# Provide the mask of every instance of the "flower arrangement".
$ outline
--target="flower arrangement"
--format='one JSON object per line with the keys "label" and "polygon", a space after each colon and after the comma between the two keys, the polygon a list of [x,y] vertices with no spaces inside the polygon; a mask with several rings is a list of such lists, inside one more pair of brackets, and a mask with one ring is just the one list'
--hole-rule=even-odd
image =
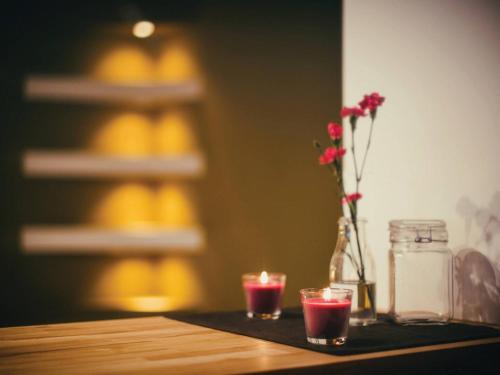
{"label": "flower arrangement", "polygon": [[[349,107],[343,107],[340,112],[341,119],[348,118],[351,129],[351,150],[353,161],[355,176],[355,191],[350,193],[346,192],[344,182],[342,160],[346,153],[346,149],[342,146],[344,130],[341,124],[332,122],[327,125],[327,129],[330,140],[330,145],[324,149],[318,141],[314,141],[314,145],[320,153],[319,160],[319,164],[327,166],[335,177],[339,190],[341,200],[348,208],[352,225],[353,226],[356,245],[358,256],[359,261],[356,261],[353,253],[350,257],[351,260],[361,283],[366,281],[365,272],[365,264],[363,259],[358,226],[358,201],[363,197],[360,191],[360,184],[362,179],[367,157],[371,142],[374,124],[377,114],[378,109],[385,102],[385,98],[375,91],[374,93],[364,96],[357,106]],[[356,149],[355,136],[359,118],[367,116],[367,113],[371,119],[368,139],[361,164],[359,167],[356,153]]]}

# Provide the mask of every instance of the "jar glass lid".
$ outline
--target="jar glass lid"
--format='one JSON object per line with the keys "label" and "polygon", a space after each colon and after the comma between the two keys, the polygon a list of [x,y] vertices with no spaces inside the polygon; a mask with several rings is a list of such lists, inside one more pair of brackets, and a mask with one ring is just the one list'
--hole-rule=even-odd
{"label": "jar glass lid", "polygon": [[393,220],[389,221],[390,237],[391,242],[415,242],[419,243],[442,242],[447,242],[448,238],[448,235],[446,227],[446,223],[442,220]]}

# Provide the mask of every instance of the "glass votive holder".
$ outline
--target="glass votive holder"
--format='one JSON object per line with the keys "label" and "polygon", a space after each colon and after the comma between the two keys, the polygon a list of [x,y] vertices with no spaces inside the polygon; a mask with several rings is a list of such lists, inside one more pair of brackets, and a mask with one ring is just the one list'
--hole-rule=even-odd
{"label": "glass votive holder", "polygon": [[282,299],[285,287],[286,279],[286,275],[282,273],[268,273],[264,271],[260,273],[247,273],[242,276],[242,281],[246,299],[247,315],[249,318],[270,319],[278,319],[281,313]]}
{"label": "glass votive holder", "polygon": [[301,300],[303,309],[307,341],[313,344],[339,346],[345,344],[347,339],[352,297],[352,291],[347,289],[329,288],[320,289],[312,288],[300,290]]}

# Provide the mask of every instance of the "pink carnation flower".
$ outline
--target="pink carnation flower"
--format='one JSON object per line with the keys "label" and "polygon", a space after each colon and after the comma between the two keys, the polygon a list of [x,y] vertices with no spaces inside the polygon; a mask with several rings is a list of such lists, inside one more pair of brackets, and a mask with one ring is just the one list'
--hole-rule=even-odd
{"label": "pink carnation flower", "polygon": [[338,159],[346,154],[346,149],[342,147],[341,148],[329,147],[327,148],[326,148],[324,152],[319,158],[319,163],[322,165],[327,165],[332,163],[337,159]]}
{"label": "pink carnation flower", "polygon": [[371,93],[373,94],[368,95],[364,95],[364,96],[363,100],[359,102],[359,106],[364,110],[368,109],[370,112],[374,112],[377,108],[383,104],[385,100],[385,97],[382,97],[379,93],[375,92]]}
{"label": "pink carnation flower", "polygon": [[353,194],[348,194],[344,199],[343,197],[342,203],[345,204],[351,202],[356,201],[362,198],[362,194],[360,193],[351,193]]}
{"label": "pink carnation flower", "polygon": [[331,139],[334,140],[338,140],[342,138],[343,133],[343,129],[341,125],[336,123],[329,123],[327,128]]}
{"label": "pink carnation flower", "polygon": [[357,107],[343,107],[341,110],[340,115],[342,118],[347,117],[362,117],[366,115],[365,111],[363,108],[359,107],[355,106]]}

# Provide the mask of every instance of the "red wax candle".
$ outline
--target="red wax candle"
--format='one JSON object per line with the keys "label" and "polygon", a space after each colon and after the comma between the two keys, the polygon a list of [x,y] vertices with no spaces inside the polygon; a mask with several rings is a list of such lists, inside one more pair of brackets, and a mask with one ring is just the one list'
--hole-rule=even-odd
{"label": "red wax candle", "polygon": [[329,295],[326,298],[319,293],[315,294],[309,294],[308,298],[302,295],[302,303],[307,337],[309,342],[317,344],[327,344],[340,345],[344,344],[347,337],[351,305],[351,295],[337,295],[333,296]]}
{"label": "red wax candle", "polygon": [[271,274],[263,273],[261,274],[247,274],[243,276],[243,287],[246,295],[247,311],[247,315],[252,318],[257,317],[264,319],[277,319],[281,312],[282,298],[285,286],[285,275],[281,274]]}

